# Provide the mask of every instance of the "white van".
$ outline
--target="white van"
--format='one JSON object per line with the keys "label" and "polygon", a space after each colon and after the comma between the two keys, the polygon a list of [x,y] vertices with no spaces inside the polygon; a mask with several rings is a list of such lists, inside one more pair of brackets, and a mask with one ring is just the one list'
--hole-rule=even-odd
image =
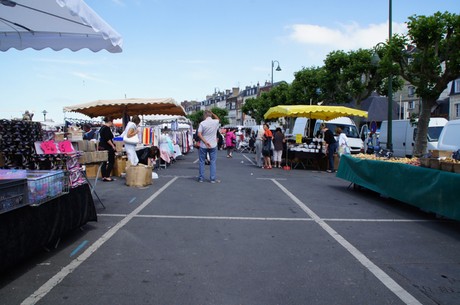
{"label": "white van", "polygon": [[[392,120],[392,134],[393,156],[398,157],[412,157],[415,145],[415,141],[417,132],[417,123],[413,123],[409,120]],[[427,137],[427,151],[430,150],[438,149],[438,140],[442,130],[448,121],[444,118],[430,118]],[[388,130],[388,121],[383,121],[381,125],[379,138],[381,147],[387,147],[388,139],[387,140]],[[428,152],[424,152],[425,155]]]}
{"label": "white van", "polygon": [[[347,137],[350,148],[352,154],[356,154],[364,152],[364,144],[362,140],[359,135],[356,125],[353,120],[348,117],[340,117],[335,119],[324,122],[329,130],[331,130],[334,134],[337,127],[340,127]],[[313,135],[317,135],[320,130],[320,126],[323,121],[321,120],[317,120],[313,131]]]}
{"label": "white van", "polygon": [[460,149],[460,119],[452,120],[447,122],[442,131],[440,135],[437,149],[442,150],[456,151]]}

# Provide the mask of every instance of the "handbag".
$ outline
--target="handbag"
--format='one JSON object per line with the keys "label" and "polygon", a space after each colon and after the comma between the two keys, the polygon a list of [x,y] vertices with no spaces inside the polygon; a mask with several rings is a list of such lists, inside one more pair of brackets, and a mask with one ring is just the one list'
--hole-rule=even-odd
{"label": "handbag", "polygon": [[123,140],[125,144],[128,144],[135,145],[139,143],[139,139],[137,135],[131,136],[133,137],[128,137],[126,133],[123,137]]}

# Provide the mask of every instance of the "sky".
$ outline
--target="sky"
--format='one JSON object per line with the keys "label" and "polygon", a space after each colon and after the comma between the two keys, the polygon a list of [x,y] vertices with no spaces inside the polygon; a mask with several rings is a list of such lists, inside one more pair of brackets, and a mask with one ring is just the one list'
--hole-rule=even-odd
{"label": "sky", "polygon": [[[43,111],[47,111],[46,119],[63,122],[65,118],[90,119],[83,115],[71,112],[63,112],[63,107],[104,99],[143,98],[173,98],[178,102],[195,100],[202,101],[212,93],[237,87],[241,89],[270,81],[272,61],[283,70],[273,72],[274,82],[283,81],[291,83],[295,73],[303,68],[322,66],[327,54],[335,50],[346,51],[372,47],[388,38],[389,0],[328,0],[322,1],[296,0],[84,0],[93,10],[123,37],[123,53],[112,54],[104,50],[96,53],[86,49],[75,52],[69,50],[55,51],[48,49],[38,51],[29,49],[20,51],[13,49],[0,53],[0,119],[20,118],[26,109],[35,113],[34,121],[44,120]],[[460,0],[392,0],[392,17],[393,33],[405,33],[409,15],[431,15],[438,11],[460,14]]]}

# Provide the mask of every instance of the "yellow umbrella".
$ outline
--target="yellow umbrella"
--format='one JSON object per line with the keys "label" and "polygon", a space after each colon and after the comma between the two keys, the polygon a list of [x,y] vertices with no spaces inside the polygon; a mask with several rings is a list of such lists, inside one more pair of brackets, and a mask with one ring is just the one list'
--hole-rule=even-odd
{"label": "yellow umbrella", "polygon": [[272,119],[282,117],[307,117],[311,119],[320,119],[325,121],[344,116],[354,116],[367,117],[368,115],[366,111],[356,109],[343,106],[333,106],[311,105],[277,105],[279,106],[271,107],[264,115],[264,119]]}

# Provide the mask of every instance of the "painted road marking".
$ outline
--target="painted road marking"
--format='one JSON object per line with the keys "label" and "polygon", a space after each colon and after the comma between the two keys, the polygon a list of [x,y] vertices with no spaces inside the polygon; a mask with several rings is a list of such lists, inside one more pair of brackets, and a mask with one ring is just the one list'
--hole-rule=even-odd
{"label": "painted road marking", "polygon": [[178,179],[174,178],[166,184],[146,200],[129,214],[118,222],[115,226],[111,228],[100,238],[96,241],[86,250],[71,262],[39,288],[31,295],[22,302],[21,305],[32,305],[37,303],[62,281],[82,263],[84,262],[107,241],[130,221],[135,216],[173,183]]}
{"label": "painted road marking", "polygon": [[418,300],[409,293],[381,269],[376,265],[355,247],[330,226],[322,219],[282,185],[274,179],[272,181],[303,210],[323,229],[352,255],[367,269],[391,291],[404,302],[404,304],[416,305],[421,304]]}
{"label": "painted road marking", "polygon": [[83,241],[76,249],[75,249],[71,252],[70,257],[74,256],[77,253],[88,243],[88,240]]}

